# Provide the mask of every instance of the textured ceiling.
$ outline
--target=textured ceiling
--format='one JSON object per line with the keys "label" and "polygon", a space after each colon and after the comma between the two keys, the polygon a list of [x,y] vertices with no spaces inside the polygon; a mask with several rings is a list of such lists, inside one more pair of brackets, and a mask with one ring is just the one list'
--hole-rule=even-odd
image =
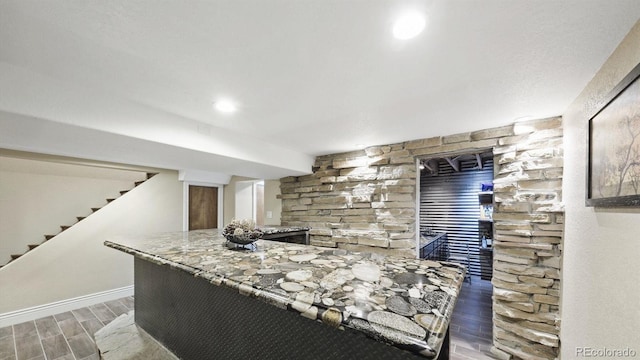
{"label": "textured ceiling", "polygon": [[[538,118],[560,115],[577,96],[640,17],[640,0],[514,1],[484,1],[274,0],[202,1],[62,0],[56,1],[0,0],[0,130],[0,147],[85,157],[178,169],[189,168],[265,178],[308,172],[314,155],[354,150],[355,144],[374,145],[482,129],[511,123],[523,116]],[[394,18],[407,9],[416,9],[427,15],[427,29],[417,37],[407,41],[394,40],[390,30]],[[85,131],[102,151],[87,148],[87,141],[63,145],[40,135],[38,146],[32,143],[29,134],[42,123],[54,137],[69,132],[82,136]],[[241,109],[232,115],[213,112],[212,102],[221,95],[237,99]],[[139,140],[141,150],[137,157],[131,156]]]}

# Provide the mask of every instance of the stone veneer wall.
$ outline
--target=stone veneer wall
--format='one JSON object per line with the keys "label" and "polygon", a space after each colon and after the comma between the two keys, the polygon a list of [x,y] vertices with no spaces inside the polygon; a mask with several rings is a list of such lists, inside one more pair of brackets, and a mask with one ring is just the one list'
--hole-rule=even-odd
{"label": "stone veneer wall", "polygon": [[381,252],[415,257],[415,247],[417,172],[415,159],[461,154],[492,149],[494,154],[494,236],[493,305],[494,319],[492,352],[499,358],[548,359],[559,355],[559,293],[564,211],[561,201],[563,162],[562,121],[560,117],[518,123],[498,128],[372,147],[359,151],[317,157],[312,175],[281,178],[282,225],[311,225],[310,237],[313,245]]}

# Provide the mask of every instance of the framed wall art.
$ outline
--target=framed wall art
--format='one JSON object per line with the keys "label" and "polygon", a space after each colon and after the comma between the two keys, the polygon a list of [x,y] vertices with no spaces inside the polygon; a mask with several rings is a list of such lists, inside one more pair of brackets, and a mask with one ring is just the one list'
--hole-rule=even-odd
{"label": "framed wall art", "polygon": [[594,116],[589,119],[588,130],[588,153],[586,206],[603,207],[627,207],[631,206],[640,207],[640,63],[611,91],[605,100],[603,105]]}

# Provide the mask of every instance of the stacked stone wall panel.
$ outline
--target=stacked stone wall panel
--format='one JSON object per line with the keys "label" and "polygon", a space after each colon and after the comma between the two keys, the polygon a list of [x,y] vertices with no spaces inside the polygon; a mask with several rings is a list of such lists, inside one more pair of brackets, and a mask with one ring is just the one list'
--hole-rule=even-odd
{"label": "stacked stone wall panel", "polygon": [[527,121],[497,128],[371,147],[362,150],[316,157],[312,174],[281,179],[282,225],[311,226],[310,241],[315,245],[414,257],[416,253],[415,229],[417,220],[416,201],[417,158],[425,159],[479,152],[493,151],[494,157],[494,291],[493,302],[494,320],[492,353],[499,358],[543,359],[558,358],[560,344],[559,297],[564,215],[562,203],[563,141],[562,118],[555,118]]}

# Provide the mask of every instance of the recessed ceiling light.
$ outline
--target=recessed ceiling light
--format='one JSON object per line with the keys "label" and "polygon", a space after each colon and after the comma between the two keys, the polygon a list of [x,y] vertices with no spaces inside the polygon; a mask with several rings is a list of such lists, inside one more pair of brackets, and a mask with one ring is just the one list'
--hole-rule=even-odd
{"label": "recessed ceiling light", "polygon": [[410,39],[418,35],[425,28],[426,22],[424,17],[422,14],[415,12],[410,12],[412,13],[407,13],[398,18],[393,25],[392,32],[395,38],[402,40]]}
{"label": "recessed ceiling light", "polygon": [[236,112],[237,108],[236,104],[232,101],[227,99],[222,99],[215,102],[214,103],[214,107],[217,111],[225,113],[231,113]]}

